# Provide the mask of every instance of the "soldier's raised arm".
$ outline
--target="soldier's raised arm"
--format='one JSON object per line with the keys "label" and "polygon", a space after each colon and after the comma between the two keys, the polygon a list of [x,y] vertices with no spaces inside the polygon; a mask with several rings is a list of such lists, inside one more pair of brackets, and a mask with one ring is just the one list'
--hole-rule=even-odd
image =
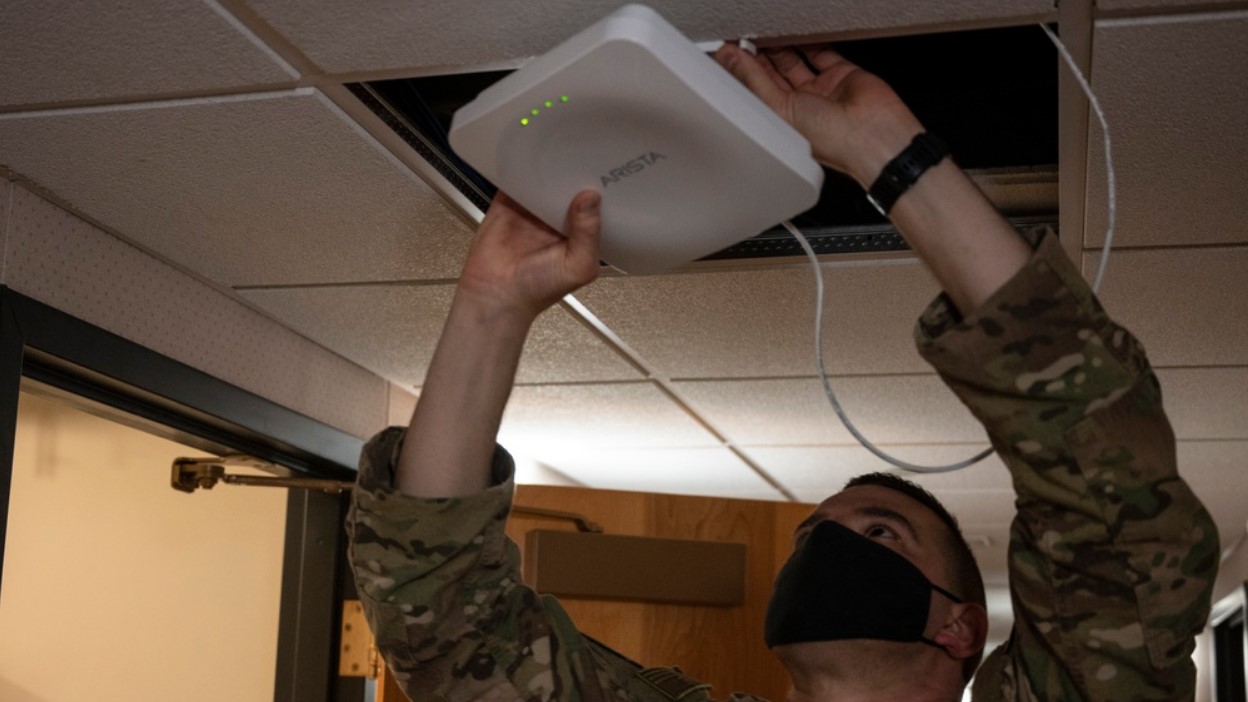
{"label": "soldier's raised arm", "polygon": [[[1030,243],[1012,229],[951,159],[928,169],[898,200],[889,215],[947,293],[926,311],[916,331],[921,352],[988,430],[995,449],[1011,471],[1020,509],[1011,529],[1009,568],[1016,623],[1010,642],[988,659],[976,679],[975,700],[1186,700],[1194,695],[1193,637],[1205,624],[1219,556],[1215,523],[1176,471],[1174,435],[1161,406],[1161,390],[1138,341],[1107,316],[1052,234],[1036,231]],[[885,83],[822,46],[774,51],[755,57],[728,45],[716,57],[811,141],[818,159],[851,174],[866,188],[923,127]]]}
{"label": "soldier's raised arm", "polygon": [[598,686],[585,644],[555,600],[539,597],[520,582],[518,549],[503,533],[513,490],[512,459],[494,442],[526,337],[536,316],[570,292],[593,279],[598,273],[599,195],[584,192],[571,202],[564,234],[554,232],[502,194],[494,202],[475,237],[410,427],[386,431],[366,445],[348,524],[351,535],[351,560],[361,598],[378,644],[397,680],[413,699],[443,701],[494,699],[581,700],[580,685]]}
{"label": "soldier's raised arm", "polygon": [[[897,95],[883,80],[844,59],[827,45],[773,50],[756,57],[729,43],[718,51],[715,58],[759,97],[810,141],[816,160],[851,176],[866,189],[870,188],[887,164],[904,151],[924,128]],[[1031,250],[951,159],[944,159],[924,172],[887,213],[911,246],[917,252],[959,309],[974,310],[1015,274],[1031,256]]]}
{"label": "soldier's raised arm", "polygon": [[487,213],[475,237],[458,284],[450,312],[423,385],[420,399],[396,465],[396,487],[405,494],[421,497],[450,497],[477,493],[490,485],[489,467],[502,414],[513,385],[516,368],[528,331],[536,316],[569,293],[593,280],[598,275],[599,195],[586,191],[571,202],[564,234],[552,230],[501,193]]}

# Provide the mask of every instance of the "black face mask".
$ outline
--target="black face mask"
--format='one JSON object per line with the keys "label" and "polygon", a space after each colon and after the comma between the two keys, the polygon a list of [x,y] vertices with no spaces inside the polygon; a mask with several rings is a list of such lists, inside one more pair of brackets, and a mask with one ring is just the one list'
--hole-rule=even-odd
{"label": "black face mask", "polygon": [[855,639],[866,639],[936,644],[924,637],[933,590],[960,604],[961,599],[930,582],[917,567],[898,553],[835,522],[825,521],[814,527],[801,547],[795,551],[778,575],[766,615],[765,640],[768,647],[803,642]]}

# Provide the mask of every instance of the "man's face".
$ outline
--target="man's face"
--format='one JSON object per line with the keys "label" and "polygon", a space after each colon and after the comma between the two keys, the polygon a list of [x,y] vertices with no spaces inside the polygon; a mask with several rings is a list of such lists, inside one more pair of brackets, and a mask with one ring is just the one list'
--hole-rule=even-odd
{"label": "man's face", "polygon": [[876,485],[860,485],[846,489],[822,502],[798,528],[793,539],[795,548],[801,544],[812,529],[821,522],[831,520],[893,550],[917,566],[932,583],[948,589],[950,582],[946,567],[945,550],[948,546],[948,529],[942,521],[923,504],[896,490]]}
{"label": "man's face", "polygon": [[[938,671],[953,684],[965,676],[982,648],[987,622],[982,605],[963,603],[936,588],[952,591],[952,561],[958,547],[955,534],[927,505],[897,490],[879,485],[865,484],[848,488],[822,502],[795,531],[794,550],[799,549],[818,525],[829,520],[901,556],[927,578],[927,587],[916,587],[916,573],[835,528],[820,538],[843,538],[855,543],[853,559],[863,558],[863,567],[839,573],[841,562],[834,562],[830,568],[811,567],[808,553],[791,560],[799,570],[782,569],[768,614],[768,644],[792,676],[796,688],[814,689],[831,678],[861,678],[864,672],[898,681],[897,671],[917,670]],[[930,589],[926,624],[914,620],[921,612],[917,596]],[[811,573],[813,587],[796,584],[793,573]],[[805,606],[817,609],[812,620],[803,616]],[[936,646],[920,646],[916,642],[932,643]],[[854,607],[841,613],[837,607]]]}

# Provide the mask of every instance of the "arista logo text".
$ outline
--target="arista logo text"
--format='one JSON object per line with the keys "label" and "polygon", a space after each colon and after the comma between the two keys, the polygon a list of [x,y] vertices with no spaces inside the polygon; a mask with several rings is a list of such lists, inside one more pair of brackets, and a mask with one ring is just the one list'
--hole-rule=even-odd
{"label": "arista logo text", "polygon": [[635,158],[601,176],[602,185],[604,189],[624,178],[639,172],[648,167],[652,167],[660,160],[667,160],[666,156],[660,153],[652,151]]}

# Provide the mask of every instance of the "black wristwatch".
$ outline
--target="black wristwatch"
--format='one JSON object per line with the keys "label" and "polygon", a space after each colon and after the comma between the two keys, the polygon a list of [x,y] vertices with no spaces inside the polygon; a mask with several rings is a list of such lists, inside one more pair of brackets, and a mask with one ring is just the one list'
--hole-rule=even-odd
{"label": "black wristwatch", "polygon": [[910,188],[926,170],[942,161],[949,153],[947,145],[938,136],[926,132],[918,134],[907,147],[887,164],[867,193],[867,199],[885,218],[900,196]]}

